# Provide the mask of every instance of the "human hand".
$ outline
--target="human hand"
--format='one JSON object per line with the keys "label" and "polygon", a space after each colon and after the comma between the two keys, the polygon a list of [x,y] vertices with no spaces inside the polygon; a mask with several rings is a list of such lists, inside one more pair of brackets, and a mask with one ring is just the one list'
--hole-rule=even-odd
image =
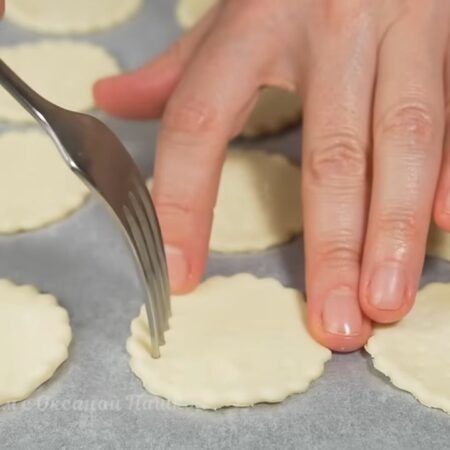
{"label": "human hand", "polygon": [[310,330],[317,340],[332,349],[347,352],[363,346],[371,332],[371,320],[386,323],[401,319],[412,307],[423,263],[427,231],[434,200],[434,217],[439,226],[450,232],[450,138],[444,139],[448,118],[448,104],[450,84],[450,2],[439,0],[349,0],[345,1],[321,0],[228,0],[215,6],[204,19],[161,56],[135,72],[101,81],[95,87],[96,102],[106,111],[123,117],[142,118],[162,117],[162,126],[158,140],[153,195],[166,242],[172,289],[177,293],[192,289],[199,281],[205,266],[214,205],[218,188],[219,176],[228,141],[239,132],[254,104],[260,87],[269,85],[297,91],[303,99],[303,197],[307,292]]}

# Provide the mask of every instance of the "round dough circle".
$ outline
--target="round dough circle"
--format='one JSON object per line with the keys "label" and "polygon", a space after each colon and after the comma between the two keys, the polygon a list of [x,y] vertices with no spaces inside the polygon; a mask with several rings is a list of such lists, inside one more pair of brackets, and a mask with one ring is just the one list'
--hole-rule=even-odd
{"label": "round dough circle", "polygon": [[175,11],[176,18],[179,24],[182,28],[186,29],[190,28],[196,24],[218,0],[178,0]]}
{"label": "round dough circle", "polygon": [[298,123],[301,117],[301,104],[300,99],[297,94],[273,87],[266,87],[261,92],[256,104],[245,125],[242,131],[242,136],[251,138],[263,135],[277,133]]}
{"label": "round dough circle", "polygon": [[68,357],[68,349],[71,339],[71,330],[67,312],[59,306],[54,296],[41,294],[33,286],[17,286],[11,282],[3,279],[0,283],[0,362],[0,405],[25,399],[36,389],[53,375],[56,370]]}
{"label": "round dough circle", "polygon": [[257,150],[245,150],[231,149],[226,159],[222,173],[218,197],[214,213],[214,218],[210,246],[212,250],[220,252],[241,252],[265,249],[287,241],[295,235],[300,233],[302,228],[301,213],[301,189],[300,168],[294,165],[285,157],[279,154],[273,154]]}
{"label": "round dough circle", "polygon": [[307,331],[306,322],[306,307],[302,294],[296,290],[283,287],[278,281],[271,279],[258,279],[249,274],[241,274],[231,277],[213,277],[204,282],[193,292],[186,295],[172,298],[172,315],[169,329],[166,333],[166,344],[161,347],[161,359],[152,359],[149,353],[150,340],[144,308],[131,325],[132,334],[127,343],[132,371],[139,377],[148,391],[181,406],[191,405],[205,409],[215,409],[227,406],[248,406],[263,402],[280,402],[291,394],[304,392],[313,380],[322,374],[325,362],[331,358],[331,352],[314,341]]}
{"label": "round dough circle", "polygon": [[390,378],[392,383],[399,388],[409,392],[422,403],[427,406],[441,409],[450,414],[450,329],[449,325],[450,311],[450,284],[434,283],[428,285],[418,293],[415,304],[411,312],[399,323],[387,326],[377,326],[374,331],[366,346],[366,350],[371,354],[375,368]]}
{"label": "round dough circle", "polygon": [[141,5],[141,0],[56,0],[14,0],[7,3],[6,8],[6,18],[19,25],[37,32],[53,34],[87,33],[109,28],[126,20],[136,12]]}
{"label": "round dough circle", "polygon": [[45,225],[62,219],[81,206],[90,192],[85,186],[66,166],[57,149],[49,137],[36,129],[23,132],[8,132],[0,135],[0,233],[11,233],[39,228]]}
{"label": "round dough circle", "polygon": [[[243,150],[231,148],[228,152],[222,172],[216,205],[209,248],[213,251],[228,253],[246,252],[262,250],[285,242],[302,231],[300,181],[300,168],[294,165],[284,156],[253,149]],[[151,192],[153,180],[149,179],[146,184]]]}
{"label": "round dough circle", "polygon": [[427,245],[426,252],[428,255],[444,259],[450,262],[450,233],[445,232],[437,227],[435,224],[432,224],[429,232]]}
{"label": "round dough circle", "polygon": [[[0,46],[0,57],[35,90],[46,99],[64,108],[77,111],[87,111],[94,106],[92,87],[95,81],[100,78],[118,73],[119,69],[117,63],[102,47],[88,43],[67,41],[48,41],[44,40],[36,43],[28,43],[11,46]],[[33,123],[33,118],[0,86],[0,119],[12,122],[26,122]]]}

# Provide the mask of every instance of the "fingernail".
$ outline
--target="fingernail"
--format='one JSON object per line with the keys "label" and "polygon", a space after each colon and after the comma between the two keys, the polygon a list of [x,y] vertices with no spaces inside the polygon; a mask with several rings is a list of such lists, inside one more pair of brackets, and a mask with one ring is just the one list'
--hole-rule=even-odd
{"label": "fingernail", "polygon": [[403,305],[406,284],[405,279],[404,270],[397,266],[391,265],[385,265],[377,268],[372,277],[369,287],[369,296],[368,300],[372,306],[378,309],[385,310],[397,310]]}
{"label": "fingernail", "polygon": [[361,313],[356,295],[351,289],[345,287],[332,290],[328,293],[323,303],[322,320],[324,329],[329,333],[348,336],[357,335],[361,333],[362,329],[362,320]]}
{"label": "fingernail", "polygon": [[185,257],[183,252],[177,247],[170,245],[165,245],[165,250],[167,261],[171,290],[175,291],[183,289],[188,279],[189,273],[189,268],[188,263]]}

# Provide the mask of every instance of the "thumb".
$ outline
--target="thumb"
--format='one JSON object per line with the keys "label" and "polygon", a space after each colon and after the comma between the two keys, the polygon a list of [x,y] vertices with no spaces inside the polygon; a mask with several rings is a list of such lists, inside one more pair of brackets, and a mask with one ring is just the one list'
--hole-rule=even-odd
{"label": "thumb", "polygon": [[96,82],[93,88],[94,97],[97,104],[101,109],[114,116],[133,119],[149,119],[161,116],[167,101],[181,77],[185,68],[207,34],[217,14],[216,7],[194,27],[184,35],[167,50],[155,59],[136,70],[123,74],[102,79]]}

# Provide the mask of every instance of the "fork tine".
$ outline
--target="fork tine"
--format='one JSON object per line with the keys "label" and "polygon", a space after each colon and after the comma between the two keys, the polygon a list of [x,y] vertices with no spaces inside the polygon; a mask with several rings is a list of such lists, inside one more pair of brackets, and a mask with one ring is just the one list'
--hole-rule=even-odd
{"label": "fork tine", "polygon": [[137,197],[139,195],[135,192],[131,191],[128,194],[129,200],[134,210],[137,223],[140,229],[140,236],[143,246],[143,253],[145,264],[146,277],[152,277],[151,282],[154,295],[153,300],[156,306],[157,318],[159,326],[161,344],[164,343],[164,336],[163,334],[166,329],[167,321],[166,315],[164,309],[164,303],[160,272],[158,268],[158,262],[155,256],[156,250],[153,243],[152,234],[145,216],[145,212]]}
{"label": "fork tine", "polygon": [[160,356],[159,347],[164,341],[164,332],[168,327],[168,317],[170,313],[170,303],[166,262],[157,218],[148,191],[132,158],[115,134],[104,124],[94,117],[64,109],[46,100],[35,92],[22,80],[0,59],[0,83],[39,123],[54,141],[62,157],[71,170],[75,173],[88,185],[90,189],[98,194],[121,224],[134,257],[142,286],[147,295],[146,307],[148,319],[150,336],[152,341],[151,355],[156,358]]}
{"label": "fork tine", "polygon": [[156,264],[160,272],[160,279],[163,292],[164,308],[166,316],[167,326],[168,329],[168,319],[171,315],[170,298],[170,294],[167,264],[165,254],[162,243],[163,243],[161,232],[155,209],[151,201],[151,197],[146,187],[142,187],[142,185],[138,180],[134,180],[134,182],[136,189],[139,194],[140,200],[146,214],[145,213],[150,229],[154,247],[156,250]]}
{"label": "fork tine", "polygon": [[148,320],[151,342],[151,353],[153,358],[160,358],[160,352],[159,348],[161,343],[160,338],[162,334],[162,330],[160,330],[156,307],[155,306],[155,299],[156,293],[153,285],[148,278],[146,272],[145,250],[145,246],[141,231],[137,223],[136,219],[127,205],[122,208],[128,225],[130,239],[136,258],[138,259],[140,268],[139,273],[141,277],[147,293],[147,300],[145,304]]}
{"label": "fork tine", "polygon": [[[150,199],[143,199],[140,193],[137,191],[133,193],[131,200],[134,204],[143,232],[149,255],[151,267],[155,274],[155,280],[158,293],[158,310],[160,314],[163,332],[169,328],[168,318],[169,320],[169,312],[166,306],[168,302],[166,300],[167,292],[167,288],[163,273],[163,264],[165,264],[165,259],[161,260],[157,247],[158,243],[158,236],[153,231],[145,205],[149,203]],[[137,185],[136,181],[134,184]]]}

